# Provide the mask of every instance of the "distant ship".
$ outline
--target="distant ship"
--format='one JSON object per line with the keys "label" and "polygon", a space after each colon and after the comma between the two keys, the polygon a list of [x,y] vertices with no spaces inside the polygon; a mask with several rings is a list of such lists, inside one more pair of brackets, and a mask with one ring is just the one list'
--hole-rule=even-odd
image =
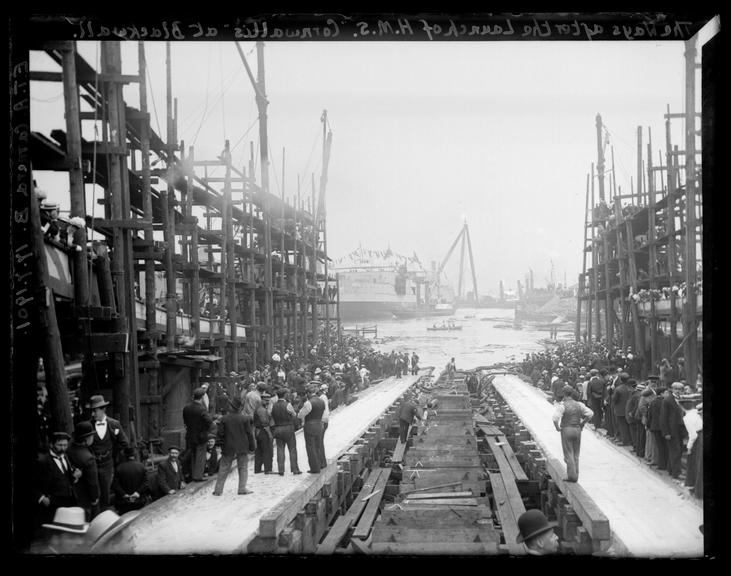
{"label": "distant ship", "polygon": [[407,256],[396,253],[389,248],[385,250],[371,250],[360,247],[349,254],[335,261],[331,270],[339,275],[339,296],[341,321],[352,322],[397,318],[410,318],[430,316],[448,316],[454,314],[453,297],[451,289],[446,286],[437,286],[435,272],[424,269],[417,255]]}

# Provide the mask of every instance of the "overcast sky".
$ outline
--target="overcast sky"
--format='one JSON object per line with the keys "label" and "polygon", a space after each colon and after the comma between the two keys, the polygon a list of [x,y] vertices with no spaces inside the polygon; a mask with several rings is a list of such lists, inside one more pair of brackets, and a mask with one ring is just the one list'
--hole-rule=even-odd
{"label": "overcast sky", "polygon": [[[303,183],[302,195],[309,194],[312,171],[320,179],[322,148],[321,112],[327,108],[333,136],[327,195],[329,253],[336,259],[360,246],[418,254],[423,262],[442,260],[466,217],[470,228],[480,293],[497,293],[501,278],[511,288],[533,268],[537,285],[546,284],[553,259],[557,280],[574,284],[581,269],[586,176],[597,154],[595,116],[600,112],[614,147],[617,183],[626,194],[636,176],[636,126],[652,127],[655,163],[664,147],[664,115],[668,103],[672,112],[684,111],[684,47],[682,42],[350,42],[267,42],[265,52],[273,194],[281,193],[282,147],[286,148],[285,195],[296,194],[298,174]],[[179,103],[179,139],[195,146],[196,159],[212,159],[222,150],[225,137],[234,145],[234,163],[247,165],[250,140],[258,141],[254,93],[233,42],[194,43],[172,43],[173,91]],[[49,134],[51,128],[64,128],[60,84],[32,83],[33,129]],[[165,45],[147,42],[146,49],[152,85],[148,92],[153,129],[165,135]],[[137,73],[137,43],[122,43],[123,73]],[[49,176],[37,177],[64,206],[68,184],[50,184]],[[97,43],[79,43],[80,52],[92,63],[98,58]],[[31,58],[31,69],[58,70],[42,56]],[[240,43],[256,74],[255,43]],[[125,99],[138,106],[137,85],[125,87]],[[456,250],[447,274],[456,282],[459,254]],[[677,122],[673,137],[682,150],[681,123]]]}

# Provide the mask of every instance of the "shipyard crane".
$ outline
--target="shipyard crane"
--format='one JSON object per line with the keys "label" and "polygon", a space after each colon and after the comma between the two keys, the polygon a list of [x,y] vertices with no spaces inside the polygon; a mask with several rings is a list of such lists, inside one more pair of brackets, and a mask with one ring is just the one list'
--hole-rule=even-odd
{"label": "shipyard crane", "polygon": [[437,281],[437,290],[439,286],[439,279],[455,248],[461,239],[460,260],[460,269],[459,273],[457,298],[462,299],[462,291],[464,272],[464,263],[465,243],[467,246],[469,255],[470,265],[473,283],[474,297],[476,303],[478,300],[478,294],[476,276],[471,242],[468,225],[465,218],[463,226],[454,241],[445,257],[438,268],[436,277]]}

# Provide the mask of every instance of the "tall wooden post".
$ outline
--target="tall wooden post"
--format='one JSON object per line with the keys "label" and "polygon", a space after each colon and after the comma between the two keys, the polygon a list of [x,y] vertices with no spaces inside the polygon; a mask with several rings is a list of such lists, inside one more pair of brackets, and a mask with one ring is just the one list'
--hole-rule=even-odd
{"label": "tall wooden post", "polygon": [[582,272],[579,276],[579,280],[577,298],[577,312],[575,334],[575,339],[578,343],[581,338],[581,315],[582,301],[585,297],[584,284],[584,279],[586,275],[587,247],[587,230],[589,223],[590,174],[587,174],[585,200],[585,220],[583,228],[582,261]]}
{"label": "tall wooden post", "polygon": [[697,234],[696,195],[698,187],[695,156],[696,150],[695,96],[696,52],[696,37],[686,41],[685,57],[686,61],[685,136],[686,213],[686,243],[685,274],[686,278],[685,331],[685,360],[686,380],[691,386],[695,386],[698,370],[697,305],[695,284],[697,280],[696,260]]}
{"label": "tall wooden post", "polygon": [[637,204],[640,205],[644,204],[643,197],[643,189],[642,187],[644,179],[643,170],[643,161],[642,154],[643,150],[642,141],[642,129],[640,125],[637,128]]}
{"label": "tall wooden post", "polygon": [[343,345],[342,338],[341,318],[340,311],[340,292],[339,277],[339,273],[336,273],[336,292],[337,314],[337,321],[338,343],[339,347],[341,350]]}
{"label": "tall wooden post", "polygon": [[267,361],[272,357],[273,309],[272,270],[271,217],[269,195],[269,171],[267,119],[267,108],[264,55],[264,42],[257,42],[257,85],[256,100],[259,112],[259,123],[261,174],[261,185],[263,204],[265,257],[264,263],[265,271],[264,326],[266,337],[264,352]]}
{"label": "tall wooden post", "polygon": [[[666,119],[666,154],[667,176],[666,221],[666,227],[668,235],[667,259],[670,288],[674,285],[678,278],[677,245],[675,234],[675,213],[677,197],[677,175],[672,150],[669,104]],[[675,351],[678,345],[677,338],[677,305],[675,293],[671,293],[670,332],[670,351]]]}
{"label": "tall wooden post", "polygon": [[[225,286],[228,293],[226,298],[227,304],[228,319],[231,335],[230,369],[237,370],[238,366],[237,324],[238,316],[236,297],[235,266],[235,250],[233,234],[232,188],[230,143],[226,139],[224,156],[226,164],[225,168],[224,197],[223,237],[225,242],[225,247],[222,247],[222,253],[226,252],[225,267],[222,260],[222,269],[225,279]],[[222,377],[227,375],[226,360],[224,360],[221,373]],[[222,285],[222,293],[225,290]],[[225,328],[223,332],[225,337]]]}
{"label": "tall wooden post", "polygon": [[[113,252],[111,264],[117,310],[114,326],[116,332],[129,334],[128,311],[127,301],[129,296],[125,284],[125,229],[118,225],[113,228]],[[129,431],[130,377],[129,352],[114,353],[113,386],[114,391],[113,414],[119,420],[124,430]],[[112,218],[119,223],[124,219],[122,170],[126,170],[126,163],[122,163],[122,157],[117,151],[109,155],[110,177],[107,199],[110,203]],[[121,86],[113,80],[106,82],[107,93],[110,145],[118,149],[125,147],[124,126],[120,117]],[[110,75],[119,74],[121,67],[119,42],[103,42],[102,47],[102,72]]]}
{"label": "tall wooden post", "polygon": [[[656,242],[656,219],[654,175],[652,156],[652,143],[651,130],[648,126],[647,163],[647,171],[648,215],[648,251],[649,257],[648,270],[650,278],[650,289],[658,289],[657,278],[658,273],[656,260],[657,256]],[[655,303],[651,298],[650,313],[650,328],[651,334],[650,345],[651,351],[650,370],[654,371],[658,361],[658,348],[657,335],[658,325],[655,310]]]}
{"label": "tall wooden post", "polygon": [[186,226],[189,231],[190,245],[189,243],[191,290],[191,332],[193,337],[198,341],[200,334],[200,275],[198,247],[198,222],[197,217],[193,216],[192,208],[193,206],[193,193],[195,182],[194,164],[195,160],[194,147],[190,145],[189,150],[187,171],[187,180],[186,209],[187,219]]}
{"label": "tall wooden post", "polygon": [[318,298],[317,290],[318,286],[317,273],[317,266],[318,260],[317,253],[319,241],[319,232],[316,211],[315,176],[312,172],[312,195],[313,235],[312,240],[313,246],[311,267],[312,273],[312,280],[315,290],[312,300],[312,341],[313,345],[317,344],[319,333],[319,321]]}
{"label": "tall wooden post", "polygon": [[619,272],[620,276],[619,285],[620,326],[621,332],[621,341],[622,349],[626,351],[627,345],[627,331],[625,326],[626,292],[625,248],[622,240],[624,219],[622,212],[620,198],[615,194],[614,198],[615,218],[616,225],[617,251],[619,266]]}
{"label": "tall wooden post", "polygon": [[[140,110],[143,118],[140,124],[140,139],[142,171],[142,193],[143,215],[144,219],[149,222],[153,222],[149,133],[149,119],[147,105],[147,96],[146,59],[144,44],[141,40],[138,44],[138,57]],[[145,331],[146,345],[153,358],[147,365],[147,394],[153,398],[159,396],[159,364],[156,359],[158,334],[156,318],[155,297],[155,261],[152,257],[144,260],[145,272]],[[148,405],[147,420],[147,430],[137,430],[141,437],[156,438],[160,436],[162,425],[161,406],[159,402],[154,402]],[[144,237],[146,249],[152,251],[154,247],[154,238],[152,226],[144,228]]]}
{"label": "tall wooden post", "polygon": [[605,164],[603,144],[602,123],[601,115],[597,114],[596,119],[597,143],[597,155],[598,159],[597,166],[597,170],[599,193],[600,202],[605,200],[604,189],[604,178]]}
{"label": "tall wooden post", "polygon": [[60,333],[56,317],[54,296],[49,284],[49,278],[38,200],[35,193],[30,194],[31,248],[35,258],[35,286],[38,296],[39,333],[42,334],[43,342],[42,354],[46,387],[51,418],[52,431],[65,431],[70,434],[73,430],[73,421],[71,412],[69,395],[66,383],[66,374]]}
{"label": "tall wooden post", "polygon": [[598,277],[598,252],[595,234],[596,223],[594,219],[595,197],[594,193],[595,189],[594,184],[594,165],[592,162],[591,169],[591,195],[592,217],[592,225],[591,229],[592,241],[592,262],[593,284],[595,303],[596,340],[600,342],[602,333],[600,319],[601,319],[600,312],[599,286]]}
{"label": "tall wooden post", "polygon": [[166,290],[166,340],[168,350],[173,350],[175,346],[177,309],[176,276],[174,259],[176,247],[175,232],[175,179],[174,156],[175,144],[172,114],[172,86],[170,46],[170,42],[166,42],[167,116],[167,181],[166,200],[164,208],[167,214],[167,220],[165,224],[165,241],[167,245],[165,256]]}
{"label": "tall wooden post", "polygon": [[[66,127],[67,132],[66,153],[69,167],[70,201],[70,216],[85,219],[86,213],[84,183],[82,165],[81,134],[81,124],[79,112],[79,96],[76,78],[76,67],[75,62],[76,46],[74,41],[64,41],[62,45],[63,81]],[[89,278],[86,227],[78,227],[74,235],[75,245],[83,248],[73,254],[75,304],[82,307],[89,306]]]}

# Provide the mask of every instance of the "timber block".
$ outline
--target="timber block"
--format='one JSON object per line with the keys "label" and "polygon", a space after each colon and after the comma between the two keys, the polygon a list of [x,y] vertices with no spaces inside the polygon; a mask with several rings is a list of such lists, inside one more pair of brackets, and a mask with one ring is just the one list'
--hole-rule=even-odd
{"label": "timber block", "polygon": [[301,552],[302,535],[300,531],[292,527],[286,527],[280,534],[278,540],[278,546],[286,553],[297,553]]}
{"label": "timber block", "polygon": [[305,506],[305,514],[308,516],[312,516],[316,515],[317,511],[318,503],[320,500],[320,498],[316,496],[309,501]]}
{"label": "timber block", "polygon": [[246,552],[250,554],[265,553],[273,553],[277,548],[278,539],[276,537],[272,538],[264,538],[257,536],[248,544]]}
{"label": "timber block", "polygon": [[314,553],[318,542],[314,535],[315,521],[315,517],[305,516],[303,521],[301,530],[302,534],[302,553],[308,554],[310,553]]}
{"label": "timber block", "polygon": [[564,540],[574,540],[576,537],[576,531],[580,523],[578,516],[570,505],[566,505],[564,511],[560,528]]}
{"label": "timber block", "polygon": [[313,520],[314,521],[313,532],[313,537],[316,544],[319,543],[323,535],[327,530],[328,526],[327,511],[327,507],[325,499],[320,498],[318,502]]}
{"label": "timber block", "polygon": [[575,538],[576,542],[576,553],[582,555],[589,555],[594,552],[592,544],[592,540],[587,530],[582,526],[578,526],[576,530],[576,534]]}

